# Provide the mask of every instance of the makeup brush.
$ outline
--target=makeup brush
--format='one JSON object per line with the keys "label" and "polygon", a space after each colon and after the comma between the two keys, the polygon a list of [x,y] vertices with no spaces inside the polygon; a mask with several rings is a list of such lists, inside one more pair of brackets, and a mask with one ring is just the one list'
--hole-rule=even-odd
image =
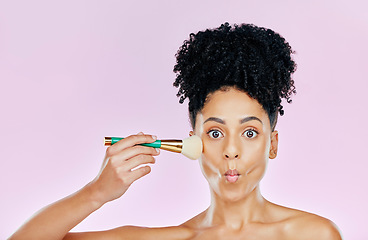
{"label": "makeup brush", "polygon": [[[156,140],[156,141],[152,143],[148,143],[140,144],[139,145],[162,149],[168,151],[180,153],[189,158],[193,160],[195,160],[199,158],[202,152],[203,148],[202,142],[200,137],[193,135],[193,136],[186,138],[182,140]],[[124,139],[120,137],[105,137],[104,140],[104,146],[108,146],[112,145],[122,139]]]}

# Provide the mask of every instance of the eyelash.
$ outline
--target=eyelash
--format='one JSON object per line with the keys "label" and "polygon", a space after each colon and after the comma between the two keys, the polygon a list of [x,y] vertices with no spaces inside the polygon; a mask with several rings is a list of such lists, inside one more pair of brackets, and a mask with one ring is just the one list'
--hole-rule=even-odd
{"label": "eyelash", "polygon": [[253,128],[249,128],[251,129],[247,129],[247,130],[243,132],[243,136],[246,132],[251,131],[252,131],[256,133],[256,136],[248,139],[252,139],[258,136],[258,134],[259,134],[257,130]]}
{"label": "eyelash", "polygon": [[210,129],[207,133],[208,136],[209,134],[210,138],[214,139],[218,139],[219,138],[215,138],[211,137],[210,134],[210,133],[214,132],[218,132],[223,136],[222,132],[220,130],[216,129]]}
{"label": "eyelash", "polygon": [[[252,139],[256,137],[259,133],[256,129],[252,128],[249,129],[245,130],[247,131],[244,131],[242,135],[243,135],[247,132],[252,131],[256,133],[256,136],[251,138],[247,138],[250,139]],[[223,136],[223,134],[220,130],[216,129],[211,129],[207,132],[207,136],[208,134],[211,138],[215,139],[219,139],[218,138],[214,138],[210,136],[210,133],[217,131],[218,132]]]}

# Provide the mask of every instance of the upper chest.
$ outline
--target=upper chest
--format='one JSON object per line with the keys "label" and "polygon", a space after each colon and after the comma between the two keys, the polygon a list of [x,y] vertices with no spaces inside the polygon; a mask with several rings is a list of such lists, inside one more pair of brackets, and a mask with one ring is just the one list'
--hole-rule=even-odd
{"label": "upper chest", "polygon": [[197,230],[196,233],[191,240],[251,240],[271,240],[269,239],[276,240],[280,239],[284,240],[289,238],[285,235],[287,235],[284,230],[283,226],[279,224],[254,224],[241,230],[237,231],[230,231],[223,228],[212,228],[200,230]]}

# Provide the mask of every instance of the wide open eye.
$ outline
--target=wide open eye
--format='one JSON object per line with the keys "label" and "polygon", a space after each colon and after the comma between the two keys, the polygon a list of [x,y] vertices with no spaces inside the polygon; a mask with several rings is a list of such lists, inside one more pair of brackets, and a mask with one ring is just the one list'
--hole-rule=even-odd
{"label": "wide open eye", "polygon": [[223,134],[218,130],[211,130],[207,133],[211,138],[215,139],[219,139],[217,138],[223,137]]}
{"label": "wide open eye", "polygon": [[246,130],[243,134],[244,136],[250,139],[255,138],[258,134],[258,132],[257,131],[253,129],[248,129],[250,130]]}

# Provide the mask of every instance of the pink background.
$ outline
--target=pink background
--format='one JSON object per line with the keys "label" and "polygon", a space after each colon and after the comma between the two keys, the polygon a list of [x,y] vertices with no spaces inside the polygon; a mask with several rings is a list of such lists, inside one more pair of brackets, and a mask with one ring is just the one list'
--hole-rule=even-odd
{"label": "pink background", "polygon": [[[199,1],[195,0],[183,1],[92,1],[0,0],[0,96],[1,114],[0,125],[1,143],[0,188],[1,192],[0,219],[0,239],[6,238],[37,210],[81,188],[95,177],[99,170],[105,151],[102,141],[104,136],[125,136],[142,131],[155,134],[160,138],[183,138],[188,136],[187,106],[179,104],[175,95],[178,90],[171,85],[176,75],[172,72],[175,61],[174,54],[190,33],[217,26],[226,21],[233,23],[247,22],[273,29],[285,37],[297,53],[295,57],[298,67],[295,79],[298,93],[290,106],[285,104],[285,115],[278,120],[280,144],[278,157],[270,162],[267,174],[262,183],[262,192],[269,201],[319,214],[332,220],[340,227],[345,239],[368,239],[367,216],[368,210],[366,185],[368,181],[367,128],[368,23],[367,4],[362,1],[329,0],[325,1]],[[172,153],[163,152],[153,167],[152,173],[134,184],[123,197],[102,207],[73,230],[80,231],[108,229],[123,225],[164,226],[179,224],[204,210],[209,205],[209,190],[197,163]]]}

